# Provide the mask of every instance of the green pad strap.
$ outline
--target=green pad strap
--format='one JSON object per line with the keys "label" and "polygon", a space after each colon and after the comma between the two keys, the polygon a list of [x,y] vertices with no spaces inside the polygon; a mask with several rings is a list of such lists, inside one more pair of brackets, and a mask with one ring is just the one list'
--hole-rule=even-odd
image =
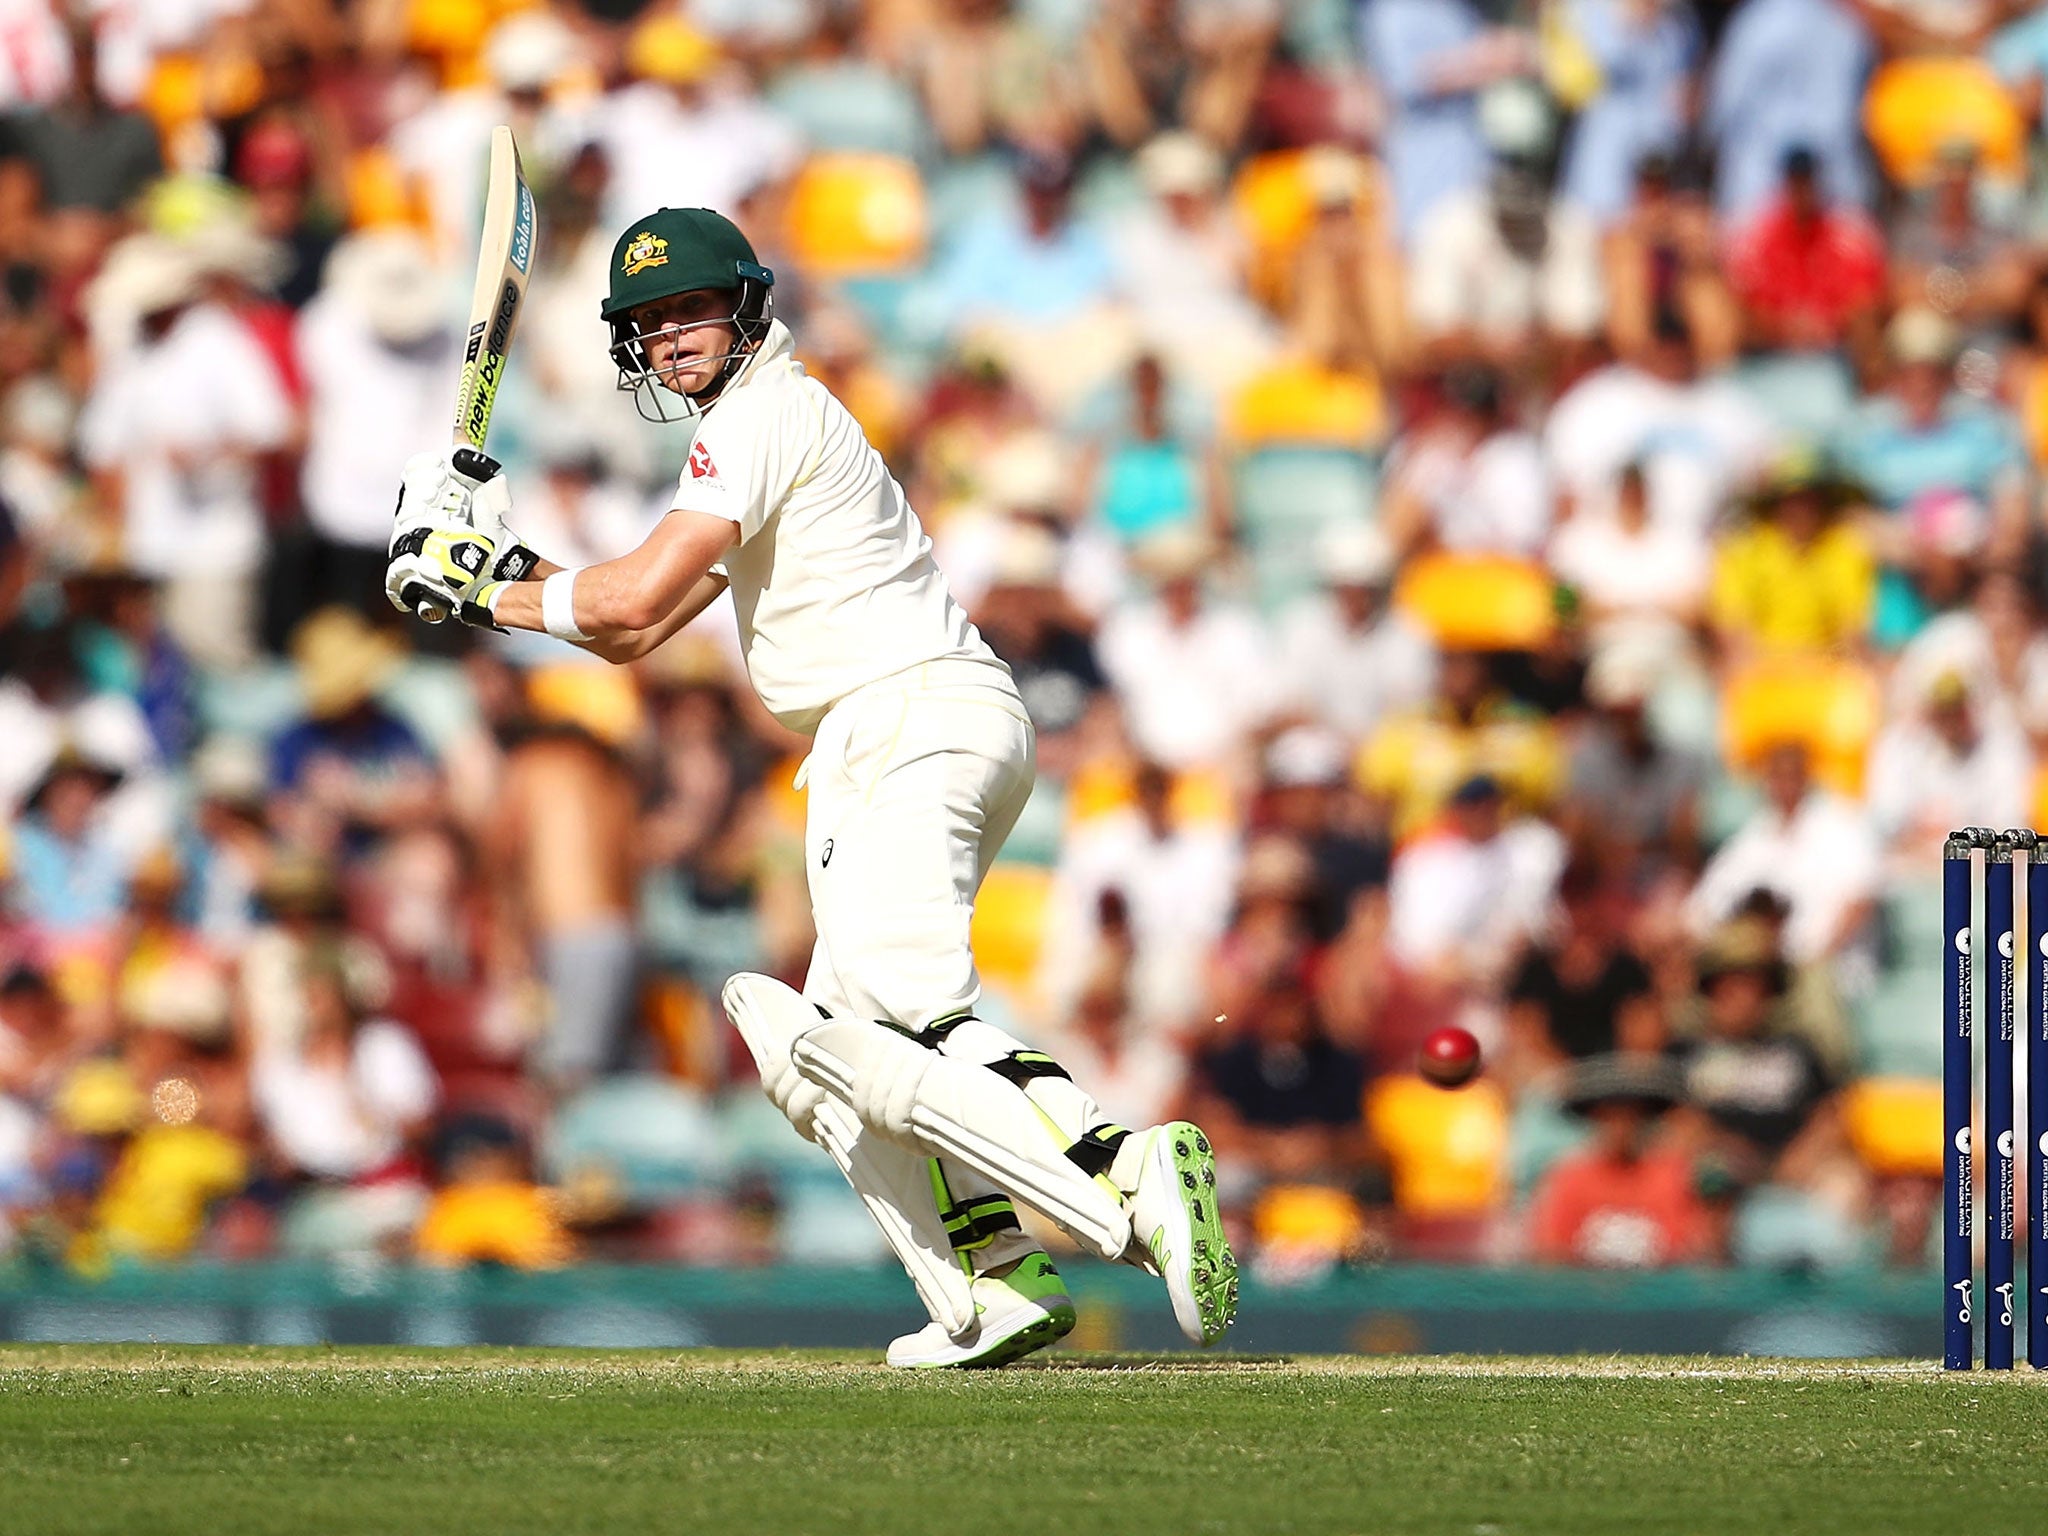
{"label": "green pad strap", "polygon": [[1104,1124],[1092,1128],[1067,1150],[1067,1158],[1090,1177],[1100,1177],[1108,1173],[1121,1143],[1132,1134],[1129,1129],[1111,1124]]}
{"label": "green pad strap", "polygon": [[966,1268],[965,1254],[987,1246],[1002,1233],[1022,1229],[1014,1205],[1005,1195],[991,1194],[962,1201],[953,1196],[937,1157],[927,1162],[935,1204],[952,1248]]}

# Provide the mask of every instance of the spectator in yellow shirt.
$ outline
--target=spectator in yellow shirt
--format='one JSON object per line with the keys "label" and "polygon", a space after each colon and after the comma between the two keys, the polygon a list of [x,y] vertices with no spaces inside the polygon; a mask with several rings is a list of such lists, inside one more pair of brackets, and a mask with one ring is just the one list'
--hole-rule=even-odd
{"label": "spectator in yellow shirt", "polygon": [[449,1266],[488,1262],[528,1270],[559,1268],[575,1259],[573,1242],[556,1214],[552,1193],[532,1182],[514,1133],[500,1122],[476,1116],[458,1123],[448,1134],[447,1183],[435,1195],[414,1240],[419,1257],[428,1263]]}
{"label": "spectator in yellow shirt", "polygon": [[1723,538],[1717,551],[1710,602],[1711,621],[1724,643],[1737,654],[1837,649],[1859,643],[1869,630],[1876,590],[1875,564],[1867,540],[1848,512],[1855,495],[1846,483],[1830,478],[1817,454],[1804,450],[1780,462],[1761,489],[1749,520]]}
{"label": "spectator in yellow shirt", "polygon": [[231,1067],[190,1072],[190,1062],[166,1072],[144,1093],[125,1064],[100,1060],[80,1069],[76,1078],[96,1077],[110,1099],[108,1129],[117,1121],[132,1129],[115,1157],[94,1209],[95,1241],[106,1256],[156,1261],[183,1258],[198,1244],[215,1204],[243,1190],[252,1172],[248,1147],[223,1123],[233,1120]]}
{"label": "spectator in yellow shirt", "polygon": [[1558,738],[1550,722],[1495,687],[1489,657],[1474,651],[1447,651],[1442,658],[1436,696],[1421,709],[1392,717],[1368,738],[1355,763],[1355,774],[1364,791],[1391,804],[1396,837],[1401,840],[1430,825],[1446,805],[1454,788],[1481,773],[1501,784],[1516,810],[1533,810],[1550,803],[1561,782],[1562,762]]}

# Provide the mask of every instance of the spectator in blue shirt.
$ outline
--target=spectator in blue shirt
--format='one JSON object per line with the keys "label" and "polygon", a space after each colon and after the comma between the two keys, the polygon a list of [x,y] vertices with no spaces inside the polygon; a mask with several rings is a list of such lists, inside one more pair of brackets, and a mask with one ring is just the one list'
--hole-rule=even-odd
{"label": "spectator in blue shirt", "polygon": [[1648,155],[1676,155],[1687,129],[1689,88],[1701,41],[1689,0],[1571,0],[1565,10],[1575,32],[1600,70],[1600,89],[1580,110],[1565,161],[1563,187],[1566,197],[1607,225],[1630,206],[1635,168]]}
{"label": "spectator in blue shirt", "polygon": [[2043,122],[2044,85],[2048,85],[2048,5],[2037,5],[1992,36],[1984,51],[1985,60],[2013,94],[2016,103],[2038,136]]}
{"label": "spectator in blue shirt", "polygon": [[1363,53],[1385,94],[1390,115],[1381,142],[1393,186],[1401,243],[1410,245],[1425,213],[1443,196],[1480,185],[1491,161],[1480,123],[1478,96],[1489,85],[1533,72],[1534,40],[1509,28],[1488,28],[1470,0],[1368,0],[1360,16]]}
{"label": "spectator in blue shirt", "polygon": [[1841,466],[1884,509],[1898,511],[1928,492],[1961,492],[1994,509],[1994,529],[2011,533],[2024,524],[2025,455],[2015,423],[2004,412],[1968,398],[1952,388],[1957,336],[1950,323],[1929,309],[1912,308],[1901,312],[1887,328],[1885,344],[1891,372],[1885,392],[1864,402],[1845,429],[1837,450]]}
{"label": "spectator in blue shirt", "polygon": [[331,854],[345,840],[358,848],[373,831],[409,824],[434,810],[437,783],[428,753],[410,727],[378,702],[377,691],[400,663],[396,644],[350,609],[331,607],[312,615],[292,637],[308,718],[287,730],[273,743],[271,781],[281,822],[301,846]]}
{"label": "spectator in blue shirt", "polygon": [[1120,543],[1132,547],[1159,533],[1175,527],[1198,526],[1206,522],[1216,488],[1216,471],[1200,448],[1177,434],[1169,417],[1167,381],[1159,360],[1150,354],[1139,356],[1131,371],[1129,420],[1106,445],[1097,490],[1097,515]]}
{"label": "spectator in blue shirt", "polygon": [[14,830],[12,903],[21,916],[45,935],[59,940],[89,938],[119,918],[137,851],[101,813],[108,793],[121,780],[120,772],[69,749],[60,752],[25,804],[26,813]]}
{"label": "spectator in blue shirt", "polygon": [[1776,191],[1786,153],[1800,146],[1811,150],[1819,162],[1822,185],[1830,203],[1869,204],[1872,180],[1861,147],[1860,111],[1863,88],[1874,56],[1870,38],[1855,12],[1839,0],[1745,0],[1724,33],[1708,86],[1705,126],[1717,152],[1717,208],[1724,221],[1738,221],[1756,212]]}
{"label": "spectator in blue shirt", "polygon": [[990,213],[967,224],[936,263],[916,303],[925,317],[943,334],[954,337],[982,322],[1006,322],[1035,327],[1056,327],[1110,297],[1113,286],[1112,254],[1108,243],[1090,222],[1073,217],[1070,204],[1074,166],[1063,157],[1029,156],[1020,167],[1021,208]]}

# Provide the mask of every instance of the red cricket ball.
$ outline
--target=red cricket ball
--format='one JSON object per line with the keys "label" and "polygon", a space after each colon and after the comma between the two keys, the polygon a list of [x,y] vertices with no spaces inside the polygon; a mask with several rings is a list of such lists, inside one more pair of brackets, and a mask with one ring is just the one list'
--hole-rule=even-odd
{"label": "red cricket ball", "polygon": [[1470,1031],[1454,1025],[1447,1025],[1432,1031],[1420,1045],[1417,1066],[1422,1076],[1441,1088],[1460,1087],[1477,1075],[1482,1063],[1480,1043]]}

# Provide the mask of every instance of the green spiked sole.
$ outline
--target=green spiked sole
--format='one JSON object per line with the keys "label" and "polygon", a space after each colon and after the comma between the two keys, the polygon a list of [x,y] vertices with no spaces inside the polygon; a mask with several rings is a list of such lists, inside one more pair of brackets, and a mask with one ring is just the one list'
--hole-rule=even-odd
{"label": "green spiked sole", "polygon": [[1237,1264],[1224,1231],[1217,1198],[1214,1157],[1206,1136],[1190,1121],[1174,1121],[1158,1127],[1147,1156],[1155,1160],[1155,1173],[1169,1177],[1181,1209],[1186,1243],[1184,1271],[1171,1234],[1163,1227],[1151,1234],[1147,1244],[1168,1285],[1185,1332],[1190,1322],[1197,1324],[1203,1345],[1214,1343],[1235,1321],[1238,1297]]}

